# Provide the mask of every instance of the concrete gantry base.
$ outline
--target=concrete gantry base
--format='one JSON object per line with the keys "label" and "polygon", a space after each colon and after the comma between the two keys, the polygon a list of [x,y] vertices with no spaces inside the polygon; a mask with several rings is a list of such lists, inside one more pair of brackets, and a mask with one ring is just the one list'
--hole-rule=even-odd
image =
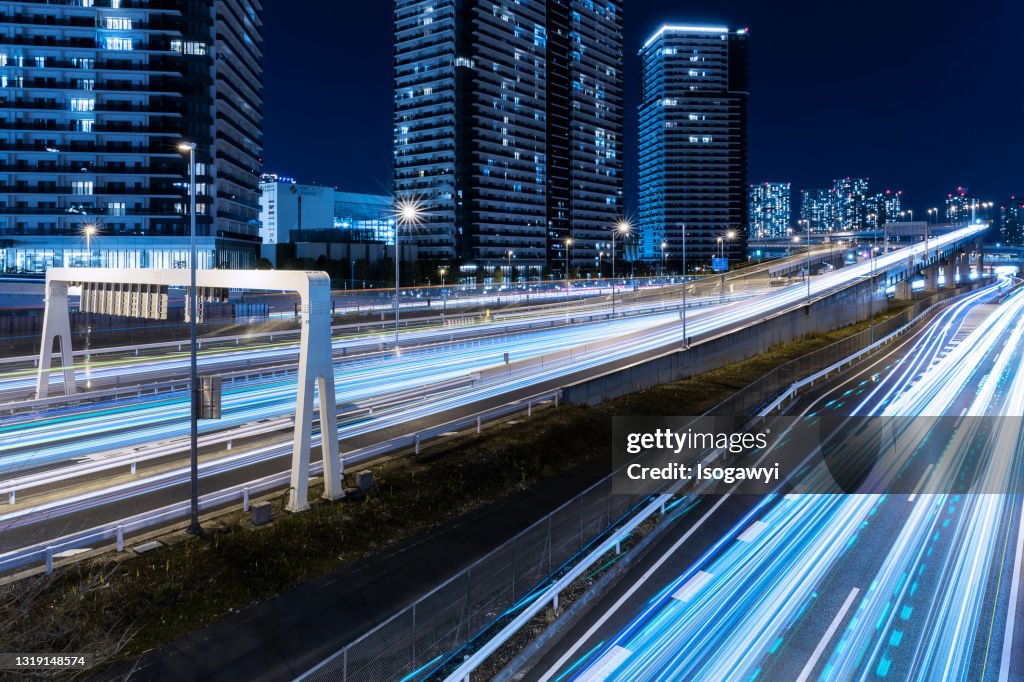
{"label": "concrete gantry base", "polygon": [[[196,274],[197,288],[222,288],[294,292],[300,296],[301,327],[294,437],[293,441],[290,494],[287,509],[293,511],[308,510],[309,456],[314,415],[314,392],[318,383],[320,398],[321,445],[325,486],[324,498],[334,500],[344,497],[342,486],[343,470],[339,451],[333,359],[331,341],[330,278],[323,272],[233,270],[199,270]],[[45,398],[48,394],[54,339],[60,340],[65,395],[74,395],[77,391],[71,344],[68,287],[74,284],[126,284],[120,294],[132,297],[133,287],[163,286],[189,288],[191,271],[184,269],[169,270],[85,268],[52,268],[47,271],[45,310],[37,379],[37,399]]]}

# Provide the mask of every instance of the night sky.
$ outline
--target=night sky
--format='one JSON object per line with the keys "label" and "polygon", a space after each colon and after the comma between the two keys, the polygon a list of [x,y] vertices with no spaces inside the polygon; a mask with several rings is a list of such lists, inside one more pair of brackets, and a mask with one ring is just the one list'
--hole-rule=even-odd
{"label": "night sky", "polygon": [[[903,188],[905,204],[921,217],[959,184],[997,203],[1011,194],[1024,194],[1021,164],[1024,154],[1024,93],[1022,89],[1024,6],[1019,0],[993,0],[976,2],[881,0],[801,2],[625,0],[627,214],[635,214],[635,112],[639,90],[637,49],[663,23],[725,24],[733,28],[749,27],[751,35],[750,181],[793,181],[795,211],[800,187],[828,187],[835,176],[868,176],[873,190]],[[350,191],[388,193],[390,185],[391,133],[391,4],[390,0],[268,0],[265,4],[265,170]]]}

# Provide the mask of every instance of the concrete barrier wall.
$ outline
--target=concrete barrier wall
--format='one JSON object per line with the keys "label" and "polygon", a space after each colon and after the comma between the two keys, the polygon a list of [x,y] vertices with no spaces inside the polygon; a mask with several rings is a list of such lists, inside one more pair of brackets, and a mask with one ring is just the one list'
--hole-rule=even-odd
{"label": "concrete barrier wall", "polygon": [[[564,401],[579,405],[596,405],[615,398],[659,385],[685,379],[766,352],[772,347],[818,333],[823,333],[868,319],[870,315],[870,284],[866,281],[812,303],[809,311],[806,306],[769,317],[760,322],[726,334],[706,337],[692,337],[690,349],[676,351],[568,386],[563,391]],[[888,305],[880,281],[875,292],[874,310],[880,313]]]}

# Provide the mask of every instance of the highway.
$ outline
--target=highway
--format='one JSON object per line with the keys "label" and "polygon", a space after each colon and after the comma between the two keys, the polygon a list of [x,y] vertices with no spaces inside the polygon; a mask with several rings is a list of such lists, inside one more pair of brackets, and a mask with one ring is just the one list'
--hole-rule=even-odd
{"label": "highway", "polygon": [[[1024,412],[1024,293],[1019,290],[999,305],[991,288],[961,298],[919,331],[835,381],[806,395],[791,411],[806,418],[884,416],[903,431],[893,436],[899,456],[879,462],[882,484],[861,494],[799,494],[784,486],[769,496],[704,497],[676,516],[659,544],[546,653],[532,663],[531,680],[895,679],[1020,679],[1024,672],[1024,627],[1020,586],[1024,504],[1021,417]],[[976,494],[947,490],[950,479],[967,468],[976,472]],[[818,464],[801,483],[812,491],[829,473]],[[947,444],[943,457],[934,458],[928,442]],[[1000,414],[1000,420],[971,418]],[[948,414],[958,419],[931,420]]]}
{"label": "highway", "polygon": [[[344,451],[410,429],[551,388],[634,361],[677,349],[683,340],[678,312],[656,312],[626,317],[403,349],[400,355],[377,352],[335,359],[336,383],[342,412],[404,392],[393,404],[343,420],[340,435]],[[157,399],[123,400],[60,408],[32,415],[14,415],[0,420],[0,465],[6,473],[0,489],[19,477],[44,474],[44,484],[19,496],[0,517],[4,553],[138,511],[180,500],[185,491],[186,409],[181,393]],[[225,396],[224,420],[204,427],[204,435],[223,434],[226,441],[205,451],[201,474],[205,488],[287,468],[288,419],[294,410],[294,387],[290,377],[255,377],[232,385]],[[802,305],[807,294],[805,285],[799,284],[692,311],[687,335],[695,339],[726,333],[770,314]],[[120,469],[115,475],[79,477],[75,469],[85,463],[151,452],[166,453],[127,476]],[[873,265],[864,262],[811,279],[811,296],[820,296],[868,277]],[[924,252],[921,244],[877,258],[877,268],[899,264]],[[261,422],[278,434],[276,441],[264,432],[258,440],[244,435]],[[932,248],[979,231],[978,227],[932,240]],[[502,372],[502,355],[508,352],[514,364]],[[241,443],[229,442],[236,431]]]}

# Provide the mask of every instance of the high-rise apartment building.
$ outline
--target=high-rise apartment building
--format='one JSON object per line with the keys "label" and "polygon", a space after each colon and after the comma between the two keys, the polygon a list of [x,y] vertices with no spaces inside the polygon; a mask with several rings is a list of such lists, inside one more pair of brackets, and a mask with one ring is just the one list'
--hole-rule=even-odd
{"label": "high-rise apartment building", "polygon": [[746,30],[733,31],[723,27],[664,26],[648,39],[640,51],[642,63],[641,98],[639,109],[639,207],[644,257],[651,259],[661,258],[660,243],[667,242],[667,258],[681,260],[683,248],[682,230],[685,225],[688,268],[703,265],[722,252],[733,261],[745,259],[747,227],[748,36]]}
{"label": "high-rise apartment building", "polygon": [[592,261],[622,211],[622,0],[550,0],[525,3],[511,0],[396,0],[394,15],[394,190],[398,200],[416,202],[423,213],[420,223],[410,229],[410,238],[418,245],[420,261],[459,264],[464,274],[506,264],[512,252],[517,266],[565,272],[567,242],[576,263]]}
{"label": "high-rise apartment building", "polygon": [[749,192],[749,227],[751,239],[769,239],[787,236],[787,230],[791,225],[791,183],[777,183],[765,182],[750,185]]}
{"label": "high-rise apartment building", "polygon": [[948,194],[945,203],[945,218],[948,223],[954,223],[973,222],[978,216],[979,200],[964,187],[957,187],[956,191]]}
{"label": "high-rise apartment building", "polygon": [[801,220],[809,222],[810,231],[820,233],[831,232],[837,230],[836,207],[836,196],[831,189],[806,189],[801,191],[801,208],[800,212]]}
{"label": "high-rise apartment building", "polygon": [[868,212],[868,180],[863,178],[848,178],[834,180],[833,191],[835,196],[836,222],[838,230],[858,230],[866,228]]}
{"label": "high-rise apartment building", "polygon": [[891,222],[895,222],[901,219],[902,207],[902,190],[886,190],[869,196],[866,201],[864,226],[871,230]]}
{"label": "high-rise apartment building", "polygon": [[185,267],[188,263],[189,206],[187,157],[178,149],[182,142],[197,143],[197,216],[201,267],[244,267],[254,263],[259,243],[258,169],[262,134],[262,9],[260,0],[67,0],[63,2],[4,2],[0,8],[0,269],[40,273],[50,266]]}
{"label": "high-rise apartment building", "polygon": [[1008,201],[1004,202],[1000,208],[1000,239],[1005,244],[1015,246],[1024,246],[1024,197],[1011,196]]}

